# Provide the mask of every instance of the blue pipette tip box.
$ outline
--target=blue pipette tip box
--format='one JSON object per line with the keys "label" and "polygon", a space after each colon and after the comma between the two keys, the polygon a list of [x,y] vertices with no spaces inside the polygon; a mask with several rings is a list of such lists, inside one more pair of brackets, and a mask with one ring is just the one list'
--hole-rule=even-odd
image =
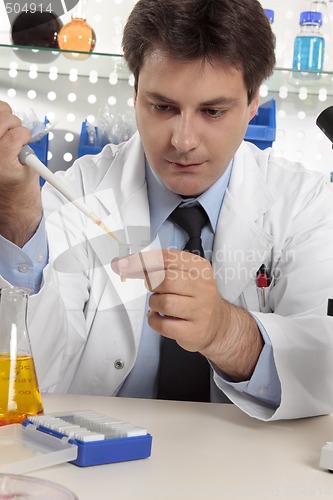
{"label": "blue pipette tip box", "polygon": [[[68,443],[77,446],[78,449],[77,458],[69,462],[81,467],[97,465],[148,458],[151,454],[152,436],[148,434],[141,436],[115,438],[102,440],[90,441],[86,442],[79,439],[68,439]],[[48,428],[42,425],[38,425],[36,430],[50,435],[60,439],[66,438],[65,434]],[[29,420],[25,420],[22,425],[34,425]],[[71,415],[61,415],[61,418],[71,418]]]}
{"label": "blue pipette tip box", "polygon": [[[152,436],[145,429],[89,411],[80,412],[48,414],[35,417],[29,417],[21,424],[13,424],[0,428],[0,472],[11,473],[26,473],[31,471],[66,462],[82,467],[116,463],[147,458],[151,456]],[[94,426],[81,425],[75,420],[76,416],[85,414],[97,416],[99,431],[96,431],[96,420]],[[1,457],[6,457],[2,463]],[[104,425],[105,434],[102,435]],[[11,457],[7,454],[9,449]]]}

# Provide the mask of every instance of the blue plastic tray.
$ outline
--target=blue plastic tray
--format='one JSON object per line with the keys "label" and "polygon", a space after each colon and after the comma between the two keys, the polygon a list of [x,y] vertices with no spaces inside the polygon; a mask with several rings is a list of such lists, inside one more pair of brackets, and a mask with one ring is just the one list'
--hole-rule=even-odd
{"label": "blue plastic tray", "polygon": [[245,140],[253,143],[261,149],[271,147],[276,138],[276,103],[275,99],[272,99],[258,107],[257,115],[250,121],[246,134],[244,138]]}
{"label": "blue plastic tray", "polygon": [[[64,439],[70,444],[77,446],[77,458],[69,462],[82,467],[142,459],[147,458],[151,455],[152,441],[152,436],[148,433],[144,435],[140,435],[129,437],[123,437],[108,439],[89,441],[85,441],[77,439],[71,439],[63,433],[57,430],[51,429],[42,424],[32,423],[29,418],[22,423],[23,427],[31,426],[37,432],[44,433],[62,440]],[[57,414],[57,417],[70,421],[72,417],[72,414],[62,415]]]}

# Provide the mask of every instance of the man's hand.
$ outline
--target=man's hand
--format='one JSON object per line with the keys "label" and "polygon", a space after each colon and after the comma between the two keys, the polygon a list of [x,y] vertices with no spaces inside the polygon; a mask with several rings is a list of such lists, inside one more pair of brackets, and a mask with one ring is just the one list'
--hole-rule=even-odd
{"label": "man's hand", "polygon": [[161,335],[174,339],[184,348],[190,351],[198,351],[208,358],[222,371],[236,381],[249,379],[253,371],[263,346],[263,341],[255,321],[248,312],[229,303],[220,296],[211,265],[207,260],[187,252],[176,250],[154,250],[133,255],[111,262],[114,271],[129,278],[144,278],[148,289],[153,292],[149,300],[148,324]]}
{"label": "man's hand", "polygon": [[36,230],[41,219],[42,214],[39,179],[38,175],[30,168],[21,164],[18,158],[22,146],[31,140],[31,136],[29,130],[22,126],[19,118],[13,115],[10,106],[6,103],[0,100],[0,234],[17,245],[22,247],[31,237]]}

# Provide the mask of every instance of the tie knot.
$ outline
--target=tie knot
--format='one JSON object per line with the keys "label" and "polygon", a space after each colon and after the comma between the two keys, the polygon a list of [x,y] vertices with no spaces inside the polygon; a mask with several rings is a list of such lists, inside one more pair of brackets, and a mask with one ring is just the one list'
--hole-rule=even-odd
{"label": "tie knot", "polygon": [[170,218],[173,221],[186,231],[190,238],[196,238],[201,236],[201,232],[206,223],[207,223],[208,217],[206,212],[201,205],[197,205],[189,207],[184,206],[184,207],[179,206],[171,213]]}

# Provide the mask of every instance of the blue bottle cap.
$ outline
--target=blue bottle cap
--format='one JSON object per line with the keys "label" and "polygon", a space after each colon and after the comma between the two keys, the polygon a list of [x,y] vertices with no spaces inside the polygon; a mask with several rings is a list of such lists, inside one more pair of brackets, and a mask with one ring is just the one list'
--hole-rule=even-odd
{"label": "blue bottle cap", "polygon": [[274,10],[268,9],[264,9],[264,11],[267,17],[271,24],[274,22]]}
{"label": "blue bottle cap", "polygon": [[303,11],[305,12],[301,12],[300,17],[300,22],[299,20],[300,25],[306,24],[315,25],[322,25],[323,20],[323,16],[321,12],[315,11]]}

